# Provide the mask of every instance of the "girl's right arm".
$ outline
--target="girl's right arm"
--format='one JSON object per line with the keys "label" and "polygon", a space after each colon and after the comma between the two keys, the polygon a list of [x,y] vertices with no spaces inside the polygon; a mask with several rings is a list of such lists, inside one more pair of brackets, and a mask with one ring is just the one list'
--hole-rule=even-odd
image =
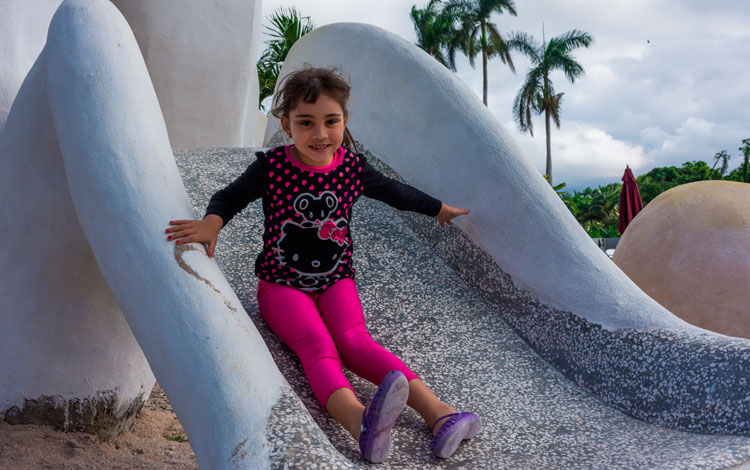
{"label": "girl's right arm", "polygon": [[175,240],[175,244],[181,244],[194,242],[203,243],[206,247],[209,257],[213,257],[219,231],[239,212],[254,200],[262,197],[265,181],[260,161],[255,160],[240,176],[227,186],[213,194],[203,220],[180,220],[170,221],[171,227],[165,231],[171,235],[166,239]]}
{"label": "girl's right arm", "polygon": [[218,237],[218,234],[224,223],[223,219],[218,215],[210,214],[201,220],[176,220],[168,222],[172,227],[165,231],[170,234],[167,238],[169,240],[174,240],[177,245],[188,243],[203,243],[206,248],[209,257],[213,257]]}

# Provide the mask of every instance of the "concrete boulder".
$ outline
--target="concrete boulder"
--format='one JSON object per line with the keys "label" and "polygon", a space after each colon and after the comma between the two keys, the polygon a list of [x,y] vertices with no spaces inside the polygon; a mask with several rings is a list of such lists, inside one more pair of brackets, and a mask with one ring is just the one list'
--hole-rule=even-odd
{"label": "concrete boulder", "polygon": [[731,336],[750,338],[750,310],[747,299],[747,287],[750,283],[750,211],[750,184],[725,181],[703,181],[678,186],[658,196],[635,218],[618,244],[614,257],[615,263],[644,291],[674,314],[694,325]]}

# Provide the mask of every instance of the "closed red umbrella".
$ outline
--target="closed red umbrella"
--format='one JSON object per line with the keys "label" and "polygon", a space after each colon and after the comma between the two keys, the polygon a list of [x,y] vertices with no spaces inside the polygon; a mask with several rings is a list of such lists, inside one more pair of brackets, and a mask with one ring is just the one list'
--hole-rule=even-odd
{"label": "closed red umbrella", "polygon": [[622,178],[623,184],[621,189],[619,209],[619,219],[618,230],[620,234],[623,234],[627,226],[643,207],[642,201],[636,180],[629,166],[627,166]]}

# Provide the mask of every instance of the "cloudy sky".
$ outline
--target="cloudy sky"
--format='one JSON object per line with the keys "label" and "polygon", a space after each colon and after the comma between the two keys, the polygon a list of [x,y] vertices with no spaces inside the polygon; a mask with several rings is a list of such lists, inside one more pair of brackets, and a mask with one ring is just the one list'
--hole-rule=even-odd
{"label": "cloudy sky", "polygon": [[[543,23],[547,39],[576,28],[594,36],[595,42],[589,49],[579,49],[576,56],[587,73],[573,85],[559,72],[551,75],[556,91],[565,93],[561,110],[561,128],[551,132],[554,183],[567,182],[569,188],[576,189],[619,181],[627,163],[637,176],[657,166],[678,165],[691,160],[703,160],[712,165],[714,153],[726,149],[732,157],[728,168],[737,168],[741,160],[738,148],[744,138],[750,137],[750,7],[745,0],[661,0],[657,2],[641,0],[550,0],[516,1],[517,17],[505,15],[493,18],[502,32],[523,31],[541,39]],[[409,15],[412,4],[423,9],[428,0],[380,0],[376,3],[359,0],[263,0],[264,19],[277,7],[294,5],[317,26],[338,22],[365,22],[384,28],[412,42],[417,40]],[[544,121],[542,116],[535,118],[533,138],[519,131],[512,117],[512,101],[531,63],[517,53],[513,58],[518,73],[514,74],[499,60],[491,61],[488,69],[489,85],[488,106],[500,123],[513,134],[529,158],[542,173],[545,163]],[[459,57],[457,74],[482,98],[481,57],[477,57],[477,69],[472,69],[465,57]]]}

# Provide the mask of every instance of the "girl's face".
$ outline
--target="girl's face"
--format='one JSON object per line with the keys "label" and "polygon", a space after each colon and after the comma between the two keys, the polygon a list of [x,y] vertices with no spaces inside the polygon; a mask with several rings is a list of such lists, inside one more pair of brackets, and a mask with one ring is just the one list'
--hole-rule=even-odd
{"label": "girl's face", "polygon": [[292,155],[302,163],[311,166],[325,166],[331,163],[336,150],[342,145],[347,120],[339,103],[328,95],[321,94],[314,103],[307,103],[301,100],[296,105],[289,113],[289,117],[281,115],[281,123],[284,130],[291,134],[294,144]]}

